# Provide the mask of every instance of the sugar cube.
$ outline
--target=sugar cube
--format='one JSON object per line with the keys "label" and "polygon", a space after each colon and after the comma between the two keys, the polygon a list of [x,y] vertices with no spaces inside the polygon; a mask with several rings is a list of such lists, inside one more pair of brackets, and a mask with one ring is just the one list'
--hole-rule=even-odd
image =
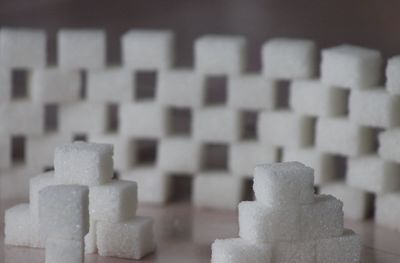
{"label": "sugar cube", "polygon": [[42,105],[33,105],[30,101],[26,100],[21,100],[17,101],[13,101],[12,103],[6,103],[0,104],[0,123],[3,125],[0,125],[0,134],[14,134],[35,135],[39,135],[43,133],[43,109]]}
{"label": "sugar cube", "polygon": [[239,204],[239,236],[244,239],[254,243],[264,243],[282,241],[291,241],[300,239],[300,209],[294,206],[284,207],[277,207],[267,206],[257,201],[244,201]]}
{"label": "sugar cube", "polygon": [[268,112],[263,112],[260,114],[257,129],[260,141],[269,145],[292,147],[301,147],[311,145],[313,141],[313,135],[314,123],[312,118],[301,115],[298,115],[286,110],[280,110],[282,111]]}
{"label": "sugar cube", "polygon": [[139,260],[149,253],[154,251],[155,247],[155,243],[153,231],[153,220],[148,217],[140,217],[138,216],[133,219],[128,221],[118,223],[114,223],[103,221],[98,221],[97,226],[97,231],[96,235],[99,255],[104,256],[111,256]]}
{"label": "sugar cube", "polygon": [[381,55],[379,51],[361,47],[349,45],[341,45],[334,47],[325,49],[322,51],[321,74],[321,79],[323,83],[344,88],[362,88],[374,86],[378,84],[380,77],[380,69],[382,62]]}
{"label": "sugar cube", "polygon": [[277,83],[262,76],[254,74],[245,74],[247,75],[233,76],[228,77],[228,85],[229,89],[228,96],[228,104],[231,108],[235,109],[250,110],[270,110],[274,108],[276,103],[277,89]]}
{"label": "sugar cube", "polygon": [[350,230],[345,230],[342,236],[318,240],[316,243],[316,262],[333,263],[339,262],[344,263],[356,263],[360,262],[361,256],[361,241],[360,237]]}
{"label": "sugar cube", "polygon": [[376,199],[375,221],[379,225],[381,225],[391,229],[400,230],[400,205],[399,207],[400,201],[400,192],[393,192],[395,193],[390,193],[382,195],[378,195]]}
{"label": "sugar cube", "polygon": [[335,89],[316,80],[296,80],[291,83],[289,102],[290,106],[296,113],[318,117],[323,117],[343,115],[347,112],[347,101],[348,93],[342,89]]}
{"label": "sugar cube", "polygon": [[124,68],[125,67],[132,69],[143,69],[147,70],[166,69],[172,66],[174,61],[174,37],[172,31],[150,30],[131,30],[124,34],[121,41],[122,45],[122,55]]}
{"label": "sugar cube", "polygon": [[21,28],[21,29],[2,28],[0,31],[0,63],[3,67],[10,68],[43,68],[46,64],[46,36],[45,32],[41,30]]}
{"label": "sugar cube", "polygon": [[5,213],[5,225],[4,229],[5,233],[5,238],[4,243],[8,245],[23,246],[30,246],[31,242],[31,226],[29,208],[29,204],[20,204],[6,210]]}
{"label": "sugar cube", "polygon": [[252,243],[247,241],[240,238],[233,238],[229,239],[218,239],[213,242],[212,246],[212,250],[211,263],[231,263],[254,262],[259,262],[268,263],[272,262],[271,254],[272,250],[271,245],[264,243]]}
{"label": "sugar cube", "polygon": [[379,147],[378,152],[380,157],[385,160],[391,161],[400,162],[400,152],[398,147],[400,144],[400,129],[390,129],[392,130],[387,130],[380,133],[379,133],[378,137],[379,143]]}
{"label": "sugar cube", "polygon": [[58,32],[58,47],[57,45],[59,67],[73,69],[95,69],[104,68],[106,61],[106,36],[104,30],[86,29],[63,29]]}
{"label": "sugar cube", "polygon": [[317,49],[315,43],[309,40],[301,39],[279,38],[275,38],[265,43],[262,48],[262,70],[265,76],[278,79],[289,79],[310,78],[314,76],[316,72]]}
{"label": "sugar cube", "polygon": [[46,243],[45,263],[84,263],[84,244],[82,240],[78,240],[57,238],[47,238]]}
{"label": "sugar cube", "polygon": [[30,208],[31,214],[33,218],[32,219],[37,223],[39,223],[39,192],[43,189],[49,186],[55,185],[57,184],[54,176],[54,172],[53,171],[49,171],[34,177],[29,180],[29,196]]}
{"label": "sugar cube", "polygon": [[316,251],[315,248],[315,241],[297,241],[295,242],[280,242],[276,243],[273,247],[273,257],[275,263],[286,263],[290,262],[303,263],[310,263],[315,262]]}
{"label": "sugar cube", "polygon": [[246,42],[245,38],[240,36],[225,36],[207,35],[196,39],[194,46],[194,58],[195,70],[202,73],[218,75],[225,74],[236,74],[242,72],[245,66],[246,60],[245,54]]}
{"label": "sugar cube", "polygon": [[319,195],[315,197],[315,202],[310,204],[302,205],[300,209],[300,222],[301,236],[303,240],[311,240],[336,236],[340,236],[343,232],[343,203],[339,200],[332,196],[328,195]]}
{"label": "sugar cube", "polygon": [[400,76],[399,72],[400,68],[400,55],[399,57],[398,55],[391,58],[387,61],[386,72],[386,87],[389,93],[394,94],[400,94]]}
{"label": "sugar cube", "polygon": [[261,164],[256,166],[254,170],[254,181],[253,188],[257,200],[267,206],[286,206],[302,204],[311,204],[314,200],[314,196],[313,181],[314,183],[313,169],[297,162],[287,162],[285,163]]}
{"label": "sugar cube", "polygon": [[120,180],[115,180],[105,185],[93,186],[90,188],[89,199],[89,213],[92,219],[104,221],[117,222],[128,220],[134,217],[136,213],[137,203],[137,186],[136,182]]}
{"label": "sugar cube", "polygon": [[113,149],[112,145],[106,144],[89,143],[81,142],[76,142],[68,144],[60,145],[55,149],[54,160],[55,176],[58,182],[70,184],[78,184],[90,186],[98,185],[108,183],[112,179],[113,173],[113,160],[112,162]]}
{"label": "sugar cube", "polygon": [[47,237],[67,239],[81,239],[88,233],[89,229],[88,195],[89,191],[88,186],[71,185],[59,185],[55,186],[48,186],[39,192],[39,209],[40,233]]}

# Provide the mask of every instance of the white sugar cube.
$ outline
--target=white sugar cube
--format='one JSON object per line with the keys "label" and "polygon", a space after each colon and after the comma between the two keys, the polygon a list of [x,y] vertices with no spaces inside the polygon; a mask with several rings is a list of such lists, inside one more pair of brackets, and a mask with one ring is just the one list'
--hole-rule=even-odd
{"label": "white sugar cube", "polygon": [[113,146],[108,144],[103,144],[79,142],[73,142],[75,143],[65,144],[60,146],[55,149],[54,159],[55,177],[59,182],[67,184],[78,184],[90,186],[98,185],[108,183],[112,179],[113,173],[113,163],[112,159],[113,151]]}
{"label": "white sugar cube", "polygon": [[85,254],[93,254],[97,252],[96,233],[96,229],[97,221],[90,219],[89,220],[89,232],[85,235],[84,239],[85,247]]}
{"label": "white sugar cube", "polygon": [[161,172],[161,171],[154,168],[136,168],[121,174],[121,179],[126,180],[133,181],[137,182],[138,188],[138,198],[139,202],[161,204],[165,204],[169,198],[170,190],[170,177]]}
{"label": "white sugar cube", "polygon": [[122,45],[122,55],[124,67],[135,69],[153,70],[158,69],[166,69],[172,66],[174,62],[174,37],[172,31],[150,30],[131,30],[124,34],[121,41]]}
{"label": "white sugar cube", "polygon": [[315,80],[296,80],[291,83],[290,96],[289,105],[297,113],[318,117],[322,117],[344,115],[347,110],[347,92],[342,89],[335,89]]}
{"label": "white sugar cube", "polygon": [[204,95],[204,77],[196,73],[189,69],[184,69],[180,70],[175,70],[163,71],[158,75],[157,94],[158,101],[162,105],[178,107],[197,108],[203,105]]}
{"label": "white sugar cube", "polygon": [[321,118],[317,120],[316,129],[316,148],[323,152],[348,156],[356,156],[370,151],[373,146],[373,132],[371,129],[357,125],[351,122],[347,118],[341,117],[337,117],[333,118]]}
{"label": "white sugar cube", "polygon": [[314,184],[318,185],[323,184],[330,181],[334,179],[336,170],[335,163],[335,159],[332,155],[326,154],[313,148],[305,148],[301,149],[285,148],[283,151],[282,161],[287,162],[293,161],[297,161],[303,163],[308,166],[314,168]]}
{"label": "white sugar cube", "polygon": [[31,214],[35,223],[39,223],[39,192],[45,188],[49,186],[55,185],[57,184],[54,176],[54,171],[50,171],[36,176],[30,179],[29,184],[29,196],[30,208]]}
{"label": "white sugar cube", "polygon": [[272,262],[272,250],[271,245],[264,243],[252,243],[239,238],[234,238],[230,239],[218,239],[213,242],[212,246],[212,250],[211,263],[232,263],[255,262],[259,262],[268,263]]}
{"label": "white sugar cube", "polygon": [[89,212],[91,219],[104,221],[115,222],[125,221],[133,218],[136,214],[137,202],[137,186],[136,182],[119,180],[115,180],[107,184],[98,186],[93,186],[90,188],[89,201]]}
{"label": "white sugar cube", "polygon": [[367,192],[349,186],[342,182],[334,183],[325,184],[320,187],[320,192],[323,194],[328,194],[334,196],[343,202],[343,207],[344,217],[354,220],[361,220],[365,219],[370,209],[373,202],[370,199]]}
{"label": "white sugar cube", "polygon": [[246,61],[245,51],[246,45],[246,41],[244,37],[238,36],[225,36],[207,35],[196,39],[194,49],[194,58],[195,70],[202,73],[219,75],[220,74],[236,74],[242,72],[244,69]]}
{"label": "white sugar cube", "polygon": [[350,230],[346,230],[342,236],[329,238],[325,239],[321,239],[316,242],[316,262],[333,263],[341,262],[342,263],[356,263],[360,262],[361,256],[361,241],[360,237]]}
{"label": "white sugar cube", "polygon": [[343,232],[343,203],[339,200],[332,196],[326,195],[319,195],[315,197],[315,202],[307,205],[302,205],[300,209],[300,222],[301,236],[303,240],[311,240],[336,236],[340,236]]}
{"label": "white sugar cube", "polygon": [[273,257],[275,263],[287,263],[291,262],[302,263],[309,263],[314,262],[316,254],[315,245],[315,241],[299,241],[295,242],[279,242],[274,245],[273,250]]}
{"label": "white sugar cube", "polygon": [[46,54],[46,35],[44,31],[32,29],[20,29],[2,28],[0,31],[0,64],[5,67],[10,68],[43,68],[46,64],[47,55]]}
{"label": "white sugar cube", "polygon": [[0,125],[0,134],[18,134],[39,135],[43,133],[43,105],[33,105],[30,101],[26,100],[21,100],[8,103],[0,104],[0,123],[3,125]]}
{"label": "white sugar cube", "polygon": [[283,206],[303,204],[308,204],[314,202],[314,193],[313,184],[314,180],[313,173],[313,169],[297,162],[288,162],[286,163],[262,164],[256,166],[254,170],[254,181],[253,188],[257,200],[265,205],[272,206]]}
{"label": "white sugar cube", "polygon": [[350,96],[349,105],[350,120],[356,124],[381,128],[387,128],[397,126],[400,122],[400,98],[389,94],[382,88],[376,88],[378,89],[362,90],[358,90],[351,92]]}
{"label": "white sugar cube", "polygon": [[46,241],[45,263],[84,263],[84,244],[82,240],[65,239],[57,238],[48,238]]}
{"label": "white sugar cube", "polygon": [[239,112],[222,107],[211,107],[209,108],[204,108],[194,111],[193,122],[192,124],[193,136],[196,140],[202,141],[213,142],[234,142],[238,140],[240,136],[240,118]]}
{"label": "white sugar cube", "polygon": [[78,71],[73,71],[62,69],[50,68],[52,69],[38,69],[33,71],[31,82],[31,90],[32,98],[34,102],[43,103],[70,103],[75,102],[79,100],[80,92],[80,76]]}
{"label": "white sugar cube", "polygon": [[58,63],[61,68],[78,69],[93,69],[104,68],[106,61],[106,35],[104,31],[91,29],[63,29],[58,32],[58,44],[57,48],[58,54]]}
{"label": "white sugar cube", "polygon": [[379,147],[378,151],[379,155],[382,159],[391,161],[400,162],[400,151],[398,146],[400,145],[400,129],[390,129],[392,130],[387,130],[382,132],[378,135],[379,143]]}
{"label": "white sugar cube", "polygon": [[39,192],[39,210],[40,230],[41,234],[47,237],[67,239],[74,239],[78,240],[83,238],[89,231],[89,225],[88,198],[89,190],[87,186],[71,185],[58,185],[56,186],[48,186]]}
{"label": "white sugar cube", "polygon": [[119,68],[112,68],[108,69],[89,71],[87,79],[87,97],[89,101],[103,103],[101,102],[116,103],[127,102],[131,102],[133,98],[133,74],[129,71]]}
{"label": "white sugar cube", "polygon": [[382,160],[378,156],[374,155],[370,155],[361,157],[351,158],[348,161],[347,170],[346,183],[350,186],[379,194],[395,191],[400,189],[400,166],[396,163]]}
{"label": "white sugar cube", "polygon": [[5,222],[4,230],[5,238],[4,243],[8,245],[23,246],[31,246],[31,226],[30,217],[29,204],[20,204],[11,208],[10,208],[5,211],[5,219],[4,224]]}
{"label": "white sugar cube", "polygon": [[169,173],[194,173],[200,170],[201,150],[201,146],[199,143],[189,139],[183,138],[169,138],[160,141],[159,148],[157,161],[158,159],[157,167],[162,170]]}
{"label": "white sugar cube", "polygon": [[289,79],[310,78],[314,76],[316,72],[317,52],[315,43],[309,40],[301,39],[277,38],[265,43],[262,48],[262,68],[264,75],[271,78],[284,79]]}
{"label": "white sugar cube", "polygon": [[325,49],[322,51],[321,74],[322,82],[334,86],[345,88],[362,88],[374,86],[378,84],[380,77],[380,69],[382,62],[381,55],[379,51],[356,46],[346,45],[341,45],[339,46]]}
{"label": "white sugar cube", "polygon": [[11,150],[11,142],[9,138],[5,136],[1,136],[0,141],[0,169],[9,168],[11,165],[11,154],[10,156]]}
{"label": "white sugar cube", "polygon": [[283,110],[284,111],[268,112],[262,112],[259,116],[257,131],[260,138],[260,141],[269,145],[292,147],[296,147],[296,148],[310,145],[313,140],[313,118],[295,114],[289,111]]}
{"label": "white sugar cube", "polygon": [[247,75],[235,76],[230,76],[228,79],[228,85],[229,89],[228,96],[228,105],[234,109],[251,110],[270,110],[274,108],[276,103],[277,89],[277,84],[273,81],[261,76],[254,74],[245,74]]}
{"label": "white sugar cube", "polygon": [[252,173],[256,165],[264,162],[271,163],[277,161],[277,151],[276,147],[271,146],[267,145],[263,145],[257,142],[241,142],[230,145],[229,150],[228,159],[229,171],[236,175],[243,176],[252,176]]}
{"label": "white sugar cube", "polygon": [[141,102],[143,103],[131,104],[125,104],[121,105],[120,112],[120,130],[123,135],[138,137],[153,137],[157,138],[165,136],[167,132],[167,112],[164,108],[159,106],[152,102]]}
{"label": "white sugar cube", "polygon": [[391,229],[400,230],[400,192],[396,192],[377,196],[376,201],[375,208],[376,206],[375,215],[375,222],[379,225],[384,226]]}
{"label": "white sugar cube", "polygon": [[399,75],[400,69],[400,55],[399,57],[398,55],[391,58],[387,61],[386,74],[386,87],[390,94],[400,94],[400,73]]}
{"label": "white sugar cube", "polygon": [[148,217],[140,217],[138,216],[131,220],[118,223],[113,223],[102,221],[97,222],[97,231],[96,235],[97,237],[98,253],[102,256],[110,256],[131,259],[140,259],[151,252],[153,252],[155,248],[155,242],[153,230],[153,220]]}
{"label": "white sugar cube", "polygon": [[243,187],[242,180],[227,173],[219,172],[203,172],[205,173],[200,173],[195,176],[193,185],[192,200],[195,206],[202,207],[214,208],[219,209],[236,209],[237,205],[241,200],[243,192]]}
{"label": "white sugar cube", "polygon": [[255,201],[246,201],[240,203],[238,207],[239,209],[239,236],[244,239],[254,243],[264,243],[282,241],[291,241],[300,239],[300,209],[297,207],[275,207],[263,205],[262,203]]}

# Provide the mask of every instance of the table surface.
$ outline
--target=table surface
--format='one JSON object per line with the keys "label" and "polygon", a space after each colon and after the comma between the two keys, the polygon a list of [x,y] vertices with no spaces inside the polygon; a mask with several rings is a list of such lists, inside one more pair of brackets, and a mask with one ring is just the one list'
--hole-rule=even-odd
{"label": "table surface", "polygon": [[[145,257],[141,262],[161,262],[166,263],[193,262],[197,263],[204,262],[210,262],[211,244],[216,238],[222,238],[237,237],[238,233],[237,216],[237,211],[219,211],[195,208],[184,202],[170,204],[164,207],[156,206],[140,206],[138,210],[139,215],[152,216],[155,220],[155,231],[158,245],[156,253]],[[361,222],[356,222],[345,219],[345,226],[352,229],[356,232],[361,235],[363,244],[362,263],[378,262],[383,263],[391,263],[400,262],[400,233],[374,225],[371,221]],[[44,262],[44,250],[9,246],[4,245],[4,232],[0,231],[0,261],[6,263],[19,263],[26,262],[35,263]],[[86,255],[86,263],[97,263],[108,262],[110,263],[127,262],[127,260],[107,257],[101,257],[97,255]],[[4,210],[24,200],[14,200],[10,201],[0,201],[0,225],[4,226]]]}

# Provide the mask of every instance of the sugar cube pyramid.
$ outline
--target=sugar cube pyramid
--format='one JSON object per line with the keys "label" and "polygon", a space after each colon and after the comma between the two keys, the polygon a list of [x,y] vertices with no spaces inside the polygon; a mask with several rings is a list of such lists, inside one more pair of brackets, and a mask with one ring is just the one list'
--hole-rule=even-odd
{"label": "sugar cube pyramid", "polygon": [[289,262],[304,263],[354,263],[360,261],[361,245],[361,239],[352,231],[343,228],[343,202],[330,195],[314,195],[313,185],[314,181],[313,169],[298,162],[284,162],[278,163],[257,165],[254,172],[254,182],[253,186],[256,201],[244,201],[239,204],[239,238],[223,239],[217,239],[212,245],[212,263],[243,262],[285,263]]}

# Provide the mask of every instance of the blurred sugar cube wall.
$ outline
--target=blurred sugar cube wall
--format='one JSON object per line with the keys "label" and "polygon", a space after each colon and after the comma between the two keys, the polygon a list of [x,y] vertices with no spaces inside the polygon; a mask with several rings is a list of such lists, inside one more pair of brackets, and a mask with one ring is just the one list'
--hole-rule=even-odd
{"label": "blurred sugar cube wall", "polygon": [[378,223],[399,229],[400,214],[394,208],[400,206],[400,56],[384,62],[379,51],[347,44],[321,50],[313,40],[285,38],[266,39],[259,53],[262,66],[261,71],[248,73],[246,56],[248,44],[244,36],[208,35],[197,38],[193,44],[194,67],[178,68],[174,66],[175,52],[174,32],[170,31],[132,29],[121,37],[121,64],[115,65],[106,64],[107,34],[101,29],[62,29],[58,31],[56,50],[58,63],[48,63],[47,33],[37,29],[1,28],[0,36],[0,199],[22,198],[28,196],[28,179],[52,167],[54,149],[57,144],[78,140],[108,143],[114,144],[115,177],[139,182],[139,201],[160,204],[188,199],[196,206],[227,209],[235,209],[240,201],[253,199],[251,178],[254,166],[260,162],[299,161],[315,168],[316,191],[332,194],[344,201],[345,217],[362,221],[374,213]]}

